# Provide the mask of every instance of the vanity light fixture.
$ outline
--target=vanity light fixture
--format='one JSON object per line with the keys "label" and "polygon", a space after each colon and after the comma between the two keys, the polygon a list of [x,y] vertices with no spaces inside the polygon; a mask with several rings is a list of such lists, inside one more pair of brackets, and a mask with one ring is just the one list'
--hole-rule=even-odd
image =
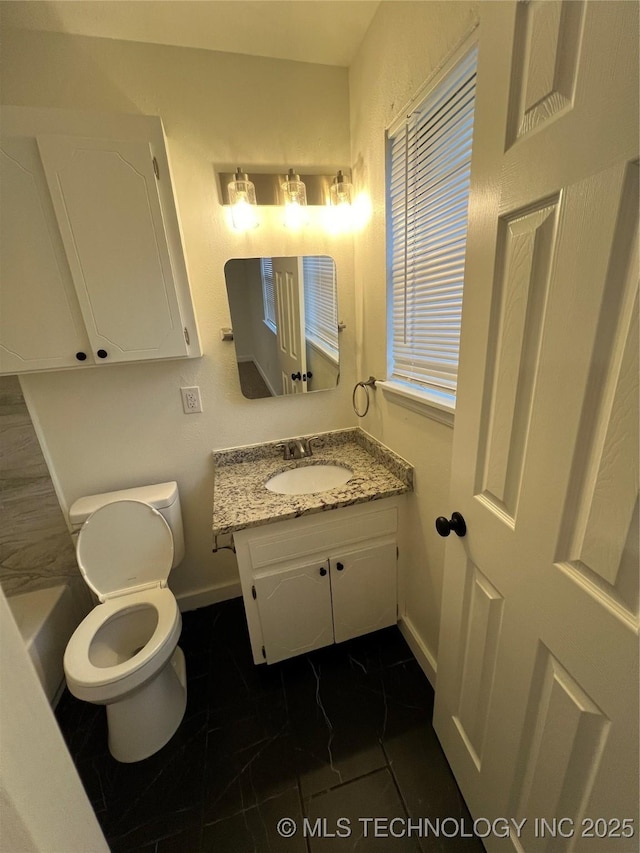
{"label": "vanity light fixture", "polygon": [[233,224],[237,230],[248,230],[258,226],[257,206],[255,188],[253,182],[249,180],[249,176],[238,167],[236,172],[227,186]]}
{"label": "vanity light fixture", "polygon": [[304,182],[300,180],[299,174],[295,173],[293,169],[289,169],[287,176],[281,185],[284,199],[285,215],[285,223],[288,227],[297,228],[304,224],[307,219],[307,202],[306,187]]}

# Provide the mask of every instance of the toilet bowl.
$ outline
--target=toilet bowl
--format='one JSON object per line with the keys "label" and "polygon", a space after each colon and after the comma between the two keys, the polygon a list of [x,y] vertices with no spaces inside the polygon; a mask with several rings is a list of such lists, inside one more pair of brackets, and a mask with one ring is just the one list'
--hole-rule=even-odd
{"label": "toilet bowl", "polygon": [[[78,627],[68,643],[64,657],[64,669],[69,691],[80,700],[106,705],[109,749],[114,758],[122,762],[140,761],[158,751],[174,734],[182,719],[186,705],[186,676],[184,656],[177,644],[181,629],[181,615],[175,598],[166,585],[168,576],[175,563],[175,530],[180,557],[184,547],[176,483],[83,498],[72,507],[70,514],[73,523],[83,519],[76,545],[78,564],[87,584],[101,600]],[[154,501],[164,505],[166,517],[150,503]]]}

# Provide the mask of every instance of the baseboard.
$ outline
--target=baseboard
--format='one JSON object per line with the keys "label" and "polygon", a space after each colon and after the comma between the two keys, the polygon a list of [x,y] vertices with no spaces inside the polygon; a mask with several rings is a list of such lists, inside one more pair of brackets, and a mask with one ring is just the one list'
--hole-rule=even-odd
{"label": "baseboard", "polygon": [[239,582],[236,583],[228,583],[205,589],[176,596],[178,603],[181,612],[185,612],[242,596],[241,586]]}
{"label": "baseboard", "polygon": [[403,636],[404,637],[434,690],[436,689],[437,671],[437,661],[433,655],[424,643],[410,619],[405,615],[400,618],[398,626]]}

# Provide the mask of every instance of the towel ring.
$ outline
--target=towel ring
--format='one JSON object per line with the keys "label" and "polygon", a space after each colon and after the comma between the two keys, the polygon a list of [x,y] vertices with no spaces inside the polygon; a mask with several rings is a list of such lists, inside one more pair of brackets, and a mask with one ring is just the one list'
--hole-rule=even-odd
{"label": "towel ring", "polygon": [[[369,386],[375,390],[375,386],[377,381],[375,377],[370,376],[368,380],[359,382],[354,387],[352,397],[352,403],[355,414],[362,419],[368,412],[370,405]],[[365,391],[366,397],[366,404],[363,412],[359,411],[356,404],[356,398],[357,390],[360,386]]]}

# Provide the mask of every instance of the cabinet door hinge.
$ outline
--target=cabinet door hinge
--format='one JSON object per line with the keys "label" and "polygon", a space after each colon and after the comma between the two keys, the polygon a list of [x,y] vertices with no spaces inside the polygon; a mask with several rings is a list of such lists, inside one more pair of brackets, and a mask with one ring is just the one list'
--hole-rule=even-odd
{"label": "cabinet door hinge", "polygon": [[262,647],[262,655],[265,660],[266,658],[266,652],[264,644]]}
{"label": "cabinet door hinge", "polygon": [[188,331],[186,327],[184,327],[183,330],[186,344],[189,345],[190,345],[190,337]]}
{"label": "cabinet door hinge", "polygon": [[255,600],[257,597],[256,589],[254,585],[253,585],[251,589],[253,599]]}
{"label": "cabinet door hinge", "polygon": [[160,176],[158,163],[156,158],[155,155],[152,159],[154,173],[157,180],[159,180]]}

